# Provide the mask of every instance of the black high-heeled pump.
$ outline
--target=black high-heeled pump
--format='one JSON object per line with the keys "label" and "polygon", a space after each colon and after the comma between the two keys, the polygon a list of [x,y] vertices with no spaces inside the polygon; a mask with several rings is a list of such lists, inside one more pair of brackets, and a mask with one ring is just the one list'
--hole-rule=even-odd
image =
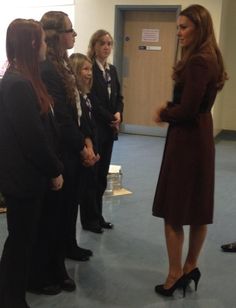
{"label": "black high-heeled pump", "polygon": [[188,279],[187,281],[185,275],[183,275],[176,281],[172,287],[168,289],[164,288],[164,284],[155,286],[155,292],[159,294],[167,297],[172,296],[175,290],[179,288],[182,288],[183,292],[183,297],[185,297],[186,287],[187,289]]}
{"label": "black high-heeled pump", "polygon": [[192,280],[193,280],[195,284],[195,291],[197,291],[198,284],[201,276],[201,273],[199,269],[197,268],[194,269],[188,273],[186,274],[185,275],[186,279],[188,282],[189,285],[191,281]]}

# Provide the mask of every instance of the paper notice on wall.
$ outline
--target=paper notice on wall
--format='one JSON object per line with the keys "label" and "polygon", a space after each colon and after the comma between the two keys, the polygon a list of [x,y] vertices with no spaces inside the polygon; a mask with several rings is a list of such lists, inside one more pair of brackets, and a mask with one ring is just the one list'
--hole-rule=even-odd
{"label": "paper notice on wall", "polygon": [[159,40],[160,30],[158,29],[142,29],[142,42],[159,42]]}

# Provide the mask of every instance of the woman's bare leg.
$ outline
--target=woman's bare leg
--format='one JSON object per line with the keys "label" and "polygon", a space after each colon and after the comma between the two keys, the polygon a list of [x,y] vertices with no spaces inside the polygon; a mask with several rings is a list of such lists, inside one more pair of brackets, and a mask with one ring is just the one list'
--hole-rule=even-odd
{"label": "woman's bare leg", "polygon": [[206,237],[207,231],[207,225],[192,225],[191,227],[190,225],[189,245],[188,253],[184,264],[183,271],[184,273],[188,273],[192,270],[197,267],[197,263],[199,255]]}
{"label": "woman's bare leg", "polygon": [[184,234],[183,227],[181,226],[174,226],[167,223],[165,223],[165,231],[166,243],[169,261],[169,272],[164,286],[167,290],[168,289],[183,275],[182,264],[182,250],[184,238]]}

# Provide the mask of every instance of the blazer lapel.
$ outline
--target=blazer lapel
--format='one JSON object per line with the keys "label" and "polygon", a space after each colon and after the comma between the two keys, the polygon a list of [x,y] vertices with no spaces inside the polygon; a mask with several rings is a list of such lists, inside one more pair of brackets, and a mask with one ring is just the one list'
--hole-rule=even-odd
{"label": "blazer lapel", "polygon": [[101,87],[100,88],[104,95],[105,98],[106,96],[106,101],[109,101],[109,97],[108,94],[106,81],[103,76],[103,72],[99,69],[98,65],[95,62],[95,74],[97,75],[97,79]]}

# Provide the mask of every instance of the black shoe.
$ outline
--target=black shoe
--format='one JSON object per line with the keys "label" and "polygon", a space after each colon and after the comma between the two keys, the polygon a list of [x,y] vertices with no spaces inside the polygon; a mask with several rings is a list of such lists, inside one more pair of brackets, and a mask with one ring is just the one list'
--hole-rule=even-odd
{"label": "black shoe", "polygon": [[83,229],[87,231],[91,231],[91,232],[100,234],[104,232],[103,231],[102,227],[98,226],[83,226]]}
{"label": "black shoe", "polygon": [[49,285],[41,287],[29,287],[27,291],[31,293],[37,294],[41,295],[39,294],[50,295],[56,295],[60,293],[62,292],[60,291],[62,291],[60,286],[56,284],[51,284],[53,285]]}
{"label": "black shoe", "polygon": [[91,256],[93,256],[93,253],[90,249],[86,249],[78,246],[75,248],[81,252],[81,253],[86,255],[90,257]]}
{"label": "black shoe", "polygon": [[183,297],[185,297],[185,293],[187,285],[188,285],[188,281],[185,276],[186,275],[183,275],[176,281],[172,287],[168,289],[164,288],[164,284],[155,286],[155,292],[163,296],[169,297],[172,296],[176,289],[177,289],[181,288],[183,291]]}
{"label": "black shoe", "polygon": [[198,268],[196,268],[194,269],[188,273],[186,274],[185,275],[186,281],[187,279],[188,283],[189,285],[191,281],[194,281],[195,285],[195,291],[197,291],[198,283],[201,276],[201,273]]}
{"label": "black shoe", "polygon": [[221,246],[221,249],[225,252],[236,252],[236,242],[234,242],[232,243],[226,244]]}
{"label": "black shoe", "polygon": [[101,222],[100,224],[102,228],[107,229],[113,229],[114,227],[114,225],[112,223],[104,221],[105,222]]}
{"label": "black shoe", "polygon": [[74,281],[70,278],[66,278],[68,279],[63,280],[60,284],[61,289],[68,292],[72,292],[76,289],[76,285]]}
{"label": "black shoe", "polygon": [[69,252],[71,253],[67,253],[66,258],[73,259],[71,260],[78,261],[83,261],[81,262],[87,261],[89,260],[89,256],[85,255],[78,253],[80,254],[73,252]]}
{"label": "black shoe", "polygon": [[68,250],[67,253],[66,257],[73,260],[78,261],[88,261],[90,256],[94,255],[93,254],[91,250],[85,249],[78,246]]}

